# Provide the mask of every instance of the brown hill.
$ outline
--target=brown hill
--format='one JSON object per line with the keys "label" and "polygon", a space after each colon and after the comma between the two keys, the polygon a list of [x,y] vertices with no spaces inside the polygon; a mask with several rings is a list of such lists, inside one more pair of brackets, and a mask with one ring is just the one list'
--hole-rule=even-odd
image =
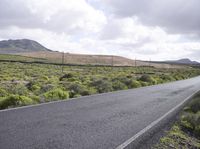
{"label": "brown hill", "polygon": [[95,55],[77,54],[66,53],[56,52],[41,51],[37,52],[31,52],[19,53],[20,55],[37,58],[40,58],[48,60],[49,62],[58,63],[70,64],[95,65],[99,65],[118,66],[152,66],[158,68],[179,68],[183,67],[183,66],[168,64],[158,63],[154,63],[146,62],[138,60],[134,60],[119,56],[105,55]]}

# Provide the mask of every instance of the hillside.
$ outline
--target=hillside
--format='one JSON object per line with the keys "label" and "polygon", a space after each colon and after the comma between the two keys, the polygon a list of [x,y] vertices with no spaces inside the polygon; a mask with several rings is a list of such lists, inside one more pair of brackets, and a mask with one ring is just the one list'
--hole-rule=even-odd
{"label": "hillside", "polygon": [[[45,59],[51,62],[56,63],[72,64],[91,65],[96,65],[121,66],[149,66],[159,68],[180,68],[185,66],[174,65],[161,63],[151,63],[139,60],[134,60],[119,56],[107,55],[95,55],[77,54],[65,53],[64,55],[60,52],[54,52],[40,51],[42,52],[37,52],[21,53],[19,54],[23,56],[36,58]],[[62,60],[63,58],[63,62]]]}
{"label": "hillside", "polygon": [[[24,57],[19,57],[17,58],[22,60],[24,58],[29,60],[27,61],[33,61],[29,59],[34,57],[34,61],[37,61],[51,63],[58,63],[71,64],[92,65],[98,65],[119,66],[152,66],[158,68],[179,68],[182,66],[162,63],[152,63],[138,60],[134,60],[119,56],[107,55],[95,55],[77,54],[65,53],[63,56],[63,53],[59,52],[55,52],[48,49],[39,43],[35,41],[27,39],[20,39],[16,40],[8,40],[0,41],[0,54],[6,54],[19,55]],[[2,55],[3,59],[1,60],[13,59],[8,55]]]}
{"label": "hillside", "polygon": [[0,54],[13,54],[18,53],[29,52],[46,51],[50,51],[50,50],[46,48],[39,43],[35,41],[27,39],[20,39],[16,40],[6,40],[0,41]]}

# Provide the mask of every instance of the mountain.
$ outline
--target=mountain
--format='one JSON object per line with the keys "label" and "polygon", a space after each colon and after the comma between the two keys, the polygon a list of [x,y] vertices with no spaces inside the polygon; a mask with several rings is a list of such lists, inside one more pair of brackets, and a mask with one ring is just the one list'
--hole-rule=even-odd
{"label": "mountain", "polygon": [[0,54],[13,54],[18,53],[31,52],[48,51],[52,51],[43,46],[39,43],[35,41],[27,39],[19,39],[17,40],[6,40],[0,41]]}
{"label": "mountain", "polygon": [[183,58],[185,59],[175,60],[165,61],[165,62],[179,64],[184,64],[195,65],[200,64],[199,62],[195,61],[191,61],[191,60],[187,58]]}
{"label": "mountain", "polygon": [[[26,60],[34,57],[34,61],[40,60],[37,62],[56,63],[72,64],[85,65],[94,65],[123,66],[142,66],[146,67],[167,68],[179,68],[183,66],[178,65],[164,64],[160,62],[155,63],[138,60],[134,60],[119,56],[109,55],[94,55],[80,54],[64,53],[60,52],[52,51],[48,49],[39,43],[35,41],[27,39],[20,39],[16,40],[6,40],[0,41],[0,54],[8,54],[17,55],[19,60],[20,57],[20,61]],[[7,61],[7,56],[6,59]]]}

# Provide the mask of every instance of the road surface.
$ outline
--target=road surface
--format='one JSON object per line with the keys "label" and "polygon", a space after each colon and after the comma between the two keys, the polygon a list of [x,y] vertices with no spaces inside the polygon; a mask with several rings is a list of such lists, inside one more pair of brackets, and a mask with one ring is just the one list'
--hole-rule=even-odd
{"label": "road surface", "polygon": [[114,149],[146,127],[151,123],[159,118],[169,111],[186,98],[195,92],[200,89],[200,77],[196,77],[191,79],[164,84],[153,86],[117,92],[95,95],[67,101],[58,102],[36,106],[2,111],[0,113],[0,148],[3,149]]}

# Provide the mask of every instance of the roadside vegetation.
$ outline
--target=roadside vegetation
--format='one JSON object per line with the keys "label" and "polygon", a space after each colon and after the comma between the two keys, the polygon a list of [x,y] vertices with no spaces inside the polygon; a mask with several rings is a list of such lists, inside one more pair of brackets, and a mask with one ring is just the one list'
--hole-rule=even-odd
{"label": "roadside vegetation", "polygon": [[188,105],[188,106],[184,108],[183,112],[181,114],[179,119],[174,125],[171,129],[171,130],[166,133],[166,136],[162,137],[159,142],[159,143],[152,148],[157,149],[182,149],[199,149],[200,147],[200,94],[198,94]]}
{"label": "roadside vegetation", "polygon": [[161,69],[150,67],[127,67],[91,66],[65,66],[45,64],[39,64],[33,63],[31,64],[15,62],[0,62],[0,109],[10,108],[14,107],[41,103],[58,100],[62,100],[100,93],[110,92],[113,91],[130,89],[157,84],[190,78],[195,76],[200,75],[200,69],[189,68],[173,69]]}

